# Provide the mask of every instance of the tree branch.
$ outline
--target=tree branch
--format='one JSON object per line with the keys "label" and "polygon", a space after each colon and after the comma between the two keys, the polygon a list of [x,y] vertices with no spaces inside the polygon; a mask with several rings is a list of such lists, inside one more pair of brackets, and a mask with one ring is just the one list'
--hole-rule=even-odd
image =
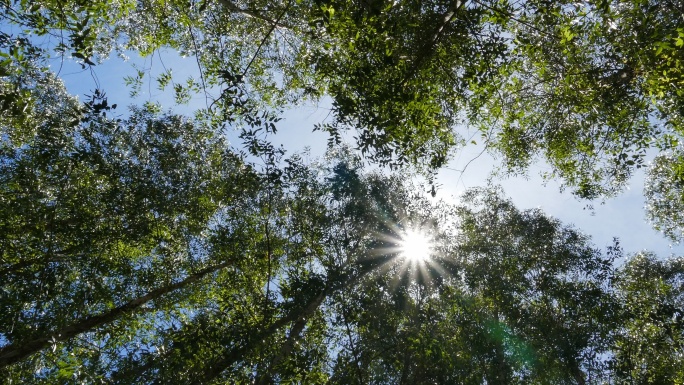
{"label": "tree branch", "polygon": [[21,342],[11,344],[0,349],[0,369],[17,362],[31,355],[36,353],[52,344],[66,340],[114,321],[120,317],[133,312],[145,304],[175,290],[182,288],[200,280],[207,275],[220,270],[230,265],[230,262],[225,262],[218,265],[204,269],[194,274],[179,282],[156,289],[149,292],[145,295],[132,300],[122,305],[96,316],[87,317],[60,329],[29,341],[21,343]]}
{"label": "tree branch", "polygon": [[274,20],[264,15],[259,12],[247,9],[243,9],[239,7],[234,3],[230,0],[218,0],[219,3],[226,9],[234,13],[241,14],[248,17],[264,21],[270,24],[275,28],[276,27],[285,29],[292,30],[291,26],[281,23],[280,18]]}
{"label": "tree branch", "polygon": [[407,76],[405,82],[414,76],[424,61],[428,59],[434,51],[436,45],[443,34],[448,24],[452,21],[456,14],[456,11],[463,6],[464,2],[460,0],[453,0],[451,5],[447,11],[442,16],[440,24],[437,27],[434,32],[428,40],[418,52],[409,72],[409,76]]}

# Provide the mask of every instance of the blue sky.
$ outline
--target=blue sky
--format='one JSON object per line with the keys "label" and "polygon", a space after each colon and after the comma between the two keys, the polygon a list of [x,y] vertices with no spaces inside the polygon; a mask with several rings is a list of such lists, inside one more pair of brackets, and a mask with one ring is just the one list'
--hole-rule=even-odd
{"label": "blue sky", "polygon": [[[625,252],[629,254],[644,250],[652,251],[662,258],[673,254],[684,255],[684,246],[673,245],[645,222],[643,190],[644,173],[640,172],[631,179],[629,188],[617,197],[601,202],[579,201],[568,192],[561,192],[557,181],[544,181],[539,175],[544,169],[544,165],[538,164],[530,169],[527,178],[521,177],[494,180],[516,204],[521,209],[538,208],[568,224],[574,224],[578,229],[591,236],[594,244],[603,250],[612,244],[613,237],[618,237]],[[150,58],[142,59],[131,54],[131,61],[125,62],[115,56],[100,65],[82,70],[78,64],[66,62],[62,67],[60,74],[70,92],[83,98],[97,88],[103,89],[108,95],[110,104],[116,103],[120,106],[143,103],[147,101],[159,102],[164,109],[171,109],[177,113],[191,114],[194,109],[204,107],[206,103],[204,96],[195,96],[188,106],[174,104],[171,88],[167,88],[165,92],[158,90],[154,77],[168,69],[172,71],[175,79],[180,82],[191,76],[198,78],[196,61],[190,57],[182,58],[171,52],[161,52]],[[320,156],[325,152],[327,135],[319,132],[312,132],[313,126],[329,117],[328,103],[324,101],[317,105],[307,104],[283,113],[283,119],[278,126],[278,134],[272,138],[273,143],[281,144],[291,153],[310,148],[312,156]],[[475,145],[454,152],[453,159],[446,168],[439,173],[437,181],[441,187],[436,198],[456,201],[459,194],[469,188],[484,185],[497,164],[496,160]],[[125,75],[134,76],[136,72],[134,65],[152,75],[145,78],[138,97],[132,99],[123,79]],[[228,133],[228,138],[239,148],[237,133]],[[56,70],[61,63],[53,60],[52,67]],[[125,109],[119,109],[119,113],[125,114]],[[594,209],[586,208],[590,203]],[[459,172],[467,165],[465,172]]]}

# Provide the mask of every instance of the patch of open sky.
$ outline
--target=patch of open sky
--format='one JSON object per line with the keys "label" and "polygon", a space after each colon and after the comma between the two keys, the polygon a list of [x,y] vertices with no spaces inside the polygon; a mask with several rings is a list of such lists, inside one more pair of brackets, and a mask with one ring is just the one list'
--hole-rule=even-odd
{"label": "patch of open sky", "polygon": [[[197,80],[199,72],[195,58],[183,57],[173,50],[159,50],[148,57],[140,57],[134,52],[129,52],[127,60],[113,56],[99,65],[82,68],[80,64],[69,60],[52,62],[51,67],[53,71],[58,72],[70,93],[78,96],[83,100],[97,89],[103,90],[106,94],[110,105],[115,103],[120,106],[139,105],[146,103],[158,103],[163,111],[171,111],[176,114],[191,116],[198,110],[211,105],[212,95],[220,95],[219,89],[209,91],[207,97],[203,92],[192,94],[187,104],[177,104],[174,97],[173,83],[161,90],[157,81],[161,74],[171,73],[175,82],[182,83],[191,78]],[[277,133],[268,137],[275,147],[282,145],[290,153],[301,152],[308,148],[312,157],[324,156],[327,146],[328,134],[319,131],[313,132],[314,124],[331,120],[331,101],[327,97],[317,103],[309,101],[292,109],[285,111],[279,116],[283,119],[277,124]],[[238,148],[243,147],[237,131],[227,130],[226,135],[231,144]],[[113,113],[126,116],[125,109],[120,108]],[[351,133],[342,136],[351,141]],[[135,81],[140,81],[136,86]]]}
{"label": "patch of open sky", "polygon": [[[581,201],[574,197],[569,190],[561,191],[560,182],[555,180],[545,181],[539,174],[551,171],[549,167],[539,162],[529,170],[527,177],[523,176],[511,177],[493,181],[502,186],[507,196],[511,198],[519,209],[541,208],[547,215],[560,219],[566,224],[571,224],[584,233],[590,235],[595,246],[605,252],[607,246],[612,246],[614,237],[618,237],[626,256],[644,250],[655,252],[661,259],[673,254],[680,255],[684,254],[684,245],[674,245],[660,233],[654,230],[645,219],[643,188],[645,175],[645,169],[638,170],[630,180],[626,189],[616,197],[597,202]],[[472,146],[461,150],[445,169],[440,172],[438,182],[442,184],[442,191],[457,195],[470,188],[486,184],[488,175],[497,164],[497,160],[477,146]]]}

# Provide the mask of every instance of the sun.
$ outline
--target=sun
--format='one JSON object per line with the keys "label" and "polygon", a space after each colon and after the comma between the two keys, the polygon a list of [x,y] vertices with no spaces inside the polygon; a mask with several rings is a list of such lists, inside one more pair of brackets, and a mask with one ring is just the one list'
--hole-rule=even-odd
{"label": "sun", "polygon": [[417,230],[407,230],[402,235],[399,243],[400,255],[409,261],[418,262],[428,260],[433,251],[433,244],[430,238],[422,232]]}

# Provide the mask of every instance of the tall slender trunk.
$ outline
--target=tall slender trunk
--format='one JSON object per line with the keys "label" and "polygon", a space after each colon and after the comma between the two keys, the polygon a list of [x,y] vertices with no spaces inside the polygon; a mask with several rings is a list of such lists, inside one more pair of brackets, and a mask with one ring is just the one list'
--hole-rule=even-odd
{"label": "tall slender trunk", "polygon": [[67,340],[80,334],[91,331],[115,320],[122,316],[133,312],[141,306],[166,294],[189,285],[200,280],[207,275],[220,270],[230,265],[229,261],[207,268],[189,276],[182,281],[153,290],[144,295],[99,315],[83,318],[63,328],[25,342],[17,342],[0,349],[0,368],[10,365],[19,361],[46,348],[51,344]]}
{"label": "tall slender trunk", "polygon": [[[510,369],[507,364],[503,347],[503,341],[494,341],[494,353],[492,367],[487,376],[487,384],[504,385],[510,383]],[[499,324],[502,322],[499,312],[496,309],[492,318]]]}
{"label": "tall slender trunk", "polygon": [[329,294],[327,290],[325,290],[315,297],[300,311],[294,311],[286,316],[275,321],[267,328],[258,333],[252,334],[250,338],[240,346],[230,351],[220,359],[216,361],[192,382],[192,384],[203,384],[208,383],[218,376],[235,362],[239,360],[253,348],[260,341],[266,339],[291,322],[302,323],[302,327],[306,323],[306,319],[315,312]]}
{"label": "tall slender trunk", "polygon": [[465,1],[457,0],[452,0],[451,4],[446,12],[442,16],[440,22],[429,37],[416,53],[411,67],[404,81],[404,83],[408,82],[418,71],[424,62],[432,57],[437,47],[437,45],[445,30],[448,25],[454,18],[457,12],[463,5]]}
{"label": "tall slender trunk", "polygon": [[587,382],[585,378],[585,374],[581,369],[579,364],[576,359],[573,358],[571,363],[569,364],[571,365],[570,369],[573,377],[578,385],[586,385]]}
{"label": "tall slender trunk", "polygon": [[[252,334],[249,339],[240,346],[231,350],[218,360],[214,362],[202,373],[196,377],[192,384],[202,384],[209,383],[237,361],[241,359],[250,351],[262,341],[270,337],[287,325],[294,322],[293,331],[296,331],[295,327],[303,329],[307,320],[320,306],[327,297],[339,290],[351,287],[374,270],[376,266],[370,265],[354,277],[337,281],[337,285],[329,285],[318,295],[309,301],[309,303],[303,308],[294,310],[286,316],[275,321],[267,328],[258,333]],[[285,345],[284,349],[288,349]]]}
{"label": "tall slender trunk", "polygon": [[343,319],[345,326],[347,336],[349,340],[350,348],[354,357],[354,366],[357,376],[356,381],[357,385],[361,385],[369,381],[364,381],[364,377],[360,367],[361,364],[361,360],[359,356],[359,353],[354,343],[354,342],[350,326],[349,325],[349,315],[347,309],[343,303],[342,310]]}
{"label": "tall slender trunk", "polygon": [[410,349],[406,349],[404,352],[402,363],[402,368],[401,375],[399,383],[399,385],[404,385],[408,384],[408,380],[410,375],[411,358]]}
{"label": "tall slender trunk", "polygon": [[326,297],[325,293],[322,293],[314,299],[300,315],[298,319],[295,321],[285,342],[281,348],[279,353],[268,366],[265,373],[259,377],[256,383],[258,385],[267,385],[272,383],[272,378],[278,365],[290,355],[297,341],[301,338],[301,334],[307,323],[310,318]]}

